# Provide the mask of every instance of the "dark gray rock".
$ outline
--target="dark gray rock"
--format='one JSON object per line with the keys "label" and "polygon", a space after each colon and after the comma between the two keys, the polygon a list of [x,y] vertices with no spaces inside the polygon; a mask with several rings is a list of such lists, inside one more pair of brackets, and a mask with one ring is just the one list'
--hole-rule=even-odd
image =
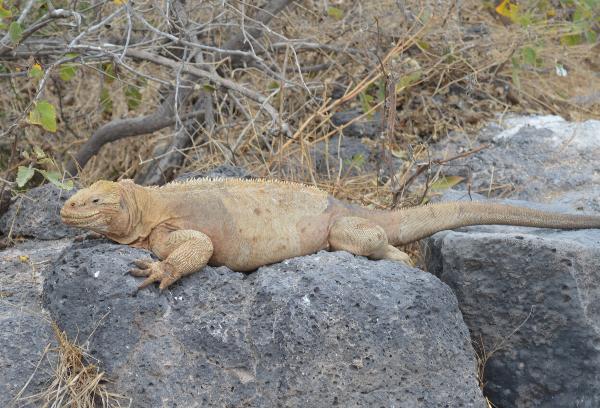
{"label": "dark gray rock", "polygon": [[[513,198],[537,201],[554,201],[556,195],[568,191],[585,191],[600,184],[600,163],[597,159],[600,154],[600,121],[591,120],[579,123],[568,122],[557,116],[531,116],[506,118],[502,126],[491,124],[478,135],[477,142],[491,144],[489,148],[460,160],[453,161],[452,166],[446,168],[447,174],[463,176],[471,179],[471,191],[486,193],[490,190],[492,196],[510,193]],[[448,157],[472,148],[473,144],[465,135],[456,133],[443,142],[432,147],[435,157]],[[466,189],[466,184],[459,184],[457,188]]]}
{"label": "dark gray rock", "polygon": [[[364,143],[360,139],[336,135],[325,141],[317,143],[312,150],[313,154],[313,161],[316,171],[329,179],[336,179],[340,174],[340,177],[355,176],[376,171],[382,171],[383,162],[382,155],[378,148],[374,148]],[[391,166],[395,169],[399,169],[403,162],[395,157],[391,157]]]}
{"label": "dark gray rock", "polygon": [[[342,135],[349,137],[360,138],[365,137],[373,139],[379,136],[382,126],[381,112],[377,112],[372,115],[372,118],[363,118],[352,123],[342,130]],[[357,110],[353,110],[338,112],[332,115],[331,122],[336,126],[342,126],[355,119],[364,113],[359,109]]]}
{"label": "dark gray rock", "polygon": [[[34,372],[33,376],[22,396],[32,395],[42,390],[45,384],[52,376],[50,363],[54,363],[55,355],[47,354],[43,359],[45,347],[49,344],[55,344],[48,313],[42,310],[40,300],[42,284],[41,269],[50,264],[70,242],[63,240],[61,241],[30,241],[0,252],[0,407],[8,407],[10,402],[25,385]],[[15,406],[22,407],[37,407],[36,403],[28,403],[21,401]]]}
{"label": "dark gray rock", "polygon": [[43,240],[49,240],[75,236],[81,234],[82,230],[77,229],[66,226],[60,220],[59,212],[64,202],[73,195],[75,190],[69,191],[61,190],[50,183],[31,189],[14,201],[7,212],[0,219],[0,232],[6,236],[11,232],[11,236],[32,237]]}
{"label": "dark gray rock", "polygon": [[[356,176],[380,170],[383,161],[379,146],[372,140],[377,138],[381,129],[381,113],[375,113],[372,119],[364,119],[353,123],[336,134],[311,146],[308,150],[312,160],[313,170],[329,180],[335,180],[338,176],[342,178],[350,176]],[[307,170],[306,158],[301,156],[292,156],[277,164],[275,168],[280,176],[285,179],[296,180],[311,180],[314,174]],[[350,110],[336,113],[331,117],[331,122],[337,126],[341,126],[362,115],[362,110]],[[390,166],[394,169],[399,169],[402,165],[402,161],[392,156]]]}
{"label": "dark gray rock", "polygon": [[[501,226],[477,226],[439,233],[424,242],[427,268],[451,287],[456,293],[463,316],[470,330],[473,341],[490,356],[485,369],[486,394],[497,407],[600,407],[600,279],[600,230],[575,230],[571,231]],[[565,194],[558,205],[537,205],[526,202],[507,200],[511,204],[564,212],[571,205],[576,204],[569,212],[576,212],[573,208],[597,208],[597,201],[585,200],[580,193]],[[462,198],[453,192],[452,199]]]}
{"label": "dark gray rock", "polygon": [[[594,104],[600,102],[600,92],[593,92],[588,94],[582,95],[578,95],[571,98],[570,97],[570,102],[576,104],[585,106],[589,106]],[[599,77],[600,73],[596,72],[596,76]]]}
{"label": "dark gray rock", "polygon": [[476,364],[467,333],[451,291],[432,275],[388,261],[374,262],[342,252],[317,254],[288,260],[248,275],[211,267],[183,279],[161,296],[154,287],[131,295],[139,280],[123,274],[133,259],[148,256],[147,252],[100,241],[76,243],[62,255],[46,278],[43,303],[64,330],[85,340],[94,331],[89,340],[90,350],[114,380],[116,389],[133,398],[134,407],[163,406],[332,407],[376,406],[417,407],[486,407],[476,380]]}
{"label": "dark gray rock", "polygon": [[313,153],[315,168],[319,173],[335,179],[340,172],[341,165],[341,176],[353,175],[354,176],[364,172],[373,171],[376,167],[376,163],[374,159],[377,155],[372,153],[370,148],[357,139],[337,136],[333,136],[329,140],[317,143],[314,148]]}

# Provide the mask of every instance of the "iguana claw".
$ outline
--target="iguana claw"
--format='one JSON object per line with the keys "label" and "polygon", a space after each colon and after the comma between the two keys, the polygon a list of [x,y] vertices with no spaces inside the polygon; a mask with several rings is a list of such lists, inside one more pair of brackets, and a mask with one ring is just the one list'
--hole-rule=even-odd
{"label": "iguana claw", "polygon": [[153,262],[141,260],[137,260],[133,263],[139,268],[132,268],[128,273],[137,277],[146,277],[146,279],[139,285],[137,290],[140,290],[155,282],[160,282],[159,290],[162,291],[180,278],[175,272],[174,268],[164,262],[159,261],[157,262]]}

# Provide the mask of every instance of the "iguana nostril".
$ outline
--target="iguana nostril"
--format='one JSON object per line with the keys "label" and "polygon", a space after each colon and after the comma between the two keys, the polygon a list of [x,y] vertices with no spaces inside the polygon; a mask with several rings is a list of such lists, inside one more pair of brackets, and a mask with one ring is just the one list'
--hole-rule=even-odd
{"label": "iguana nostril", "polygon": [[71,207],[75,207],[75,202],[71,202],[70,205]]}

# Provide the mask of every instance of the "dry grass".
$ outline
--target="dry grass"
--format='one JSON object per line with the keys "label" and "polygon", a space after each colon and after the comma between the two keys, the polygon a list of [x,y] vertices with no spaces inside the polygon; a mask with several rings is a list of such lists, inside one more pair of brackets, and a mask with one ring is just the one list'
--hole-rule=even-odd
{"label": "dry grass", "polygon": [[113,408],[129,406],[130,402],[127,398],[109,391],[104,373],[94,364],[88,363],[92,358],[86,353],[85,349],[68,339],[66,333],[58,328],[55,322],[52,326],[58,346],[54,348],[47,347],[40,363],[46,358],[50,361],[49,355],[56,354],[52,380],[44,390],[32,395],[26,395],[26,391],[30,381],[37,372],[37,368],[20,392],[13,400],[12,407],[29,406],[37,406],[43,408]]}
{"label": "dry grass", "polygon": [[[486,122],[508,112],[560,114],[568,119],[580,120],[600,117],[600,103],[585,105],[573,103],[573,97],[600,90],[593,88],[597,55],[589,44],[566,47],[560,44],[560,37],[570,29],[568,23],[558,19],[546,19],[526,27],[507,23],[494,14],[492,7],[479,0],[464,0],[460,10],[433,9],[431,17],[414,2],[406,6],[419,16],[412,21],[403,20],[393,1],[383,0],[365,5],[358,1],[339,3],[345,14],[339,21],[324,15],[317,2],[306,1],[280,15],[272,24],[273,30],[286,38],[301,38],[327,45],[330,49],[308,50],[299,47],[275,48],[269,56],[275,65],[283,68],[291,85],[283,86],[256,68],[238,69],[229,73],[232,79],[261,91],[274,90],[271,101],[294,131],[293,138],[270,135],[267,130],[268,121],[258,113],[258,105],[215,91],[215,128],[203,130],[193,146],[185,151],[186,159],[180,171],[205,170],[226,162],[245,167],[258,176],[291,179],[315,184],[341,197],[373,206],[390,207],[394,188],[388,180],[379,180],[374,172],[353,175],[343,169],[333,174],[317,173],[312,158],[319,141],[327,140],[340,131],[330,120],[335,112],[367,107],[366,119],[381,108],[384,102],[378,94],[388,72],[396,73],[399,91],[396,97],[397,118],[392,138],[382,147],[378,141],[364,141],[376,150],[384,148],[406,159],[404,167],[396,170],[396,179],[405,179],[416,171],[418,164],[428,159],[428,150],[417,146],[442,141],[451,130],[474,134]],[[57,134],[42,134],[37,128],[27,127],[19,137],[19,147],[41,146],[61,161],[69,157],[93,130],[110,119],[148,113],[156,106],[160,87],[151,81],[141,88],[143,103],[132,111],[126,106],[125,89],[137,81],[129,72],[117,72],[118,81],[101,74],[99,64],[80,68],[75,78],[68,82],[52,81],[45,97],[61,108],[62,127]],[[100,178],[134,177],[152,157],[154,147],[169,140],[174,130],[166,129],[152,135],[119,141],[103,148],[80,175],[84,184]],[[0,98],[9,111],[19,111],[35,89],[26,80],[13,79],[13,92],[4,93]],[[514,65],[512,60],[519,60],[524,47],[534,48],[542,62],[539,66]],[[173,74],[146,62],[136,66],[140,71],[166,79]],[[403,195],[403,204],[418,203],[427,186],[415,186],[414,192]],[[100,101],[101,89],[108,89],[113,103],[111,113],[103,111]],[[301,74],[293,67],[329,64],[328,68]],[[570,74],[560,79],[554,70],[557,63],[564,64]],[[346,95],[340,99],[330,99],[334,88]],[[443,166],[436,166],[433,175],[444,175]],[[265,46],[273,46],[278,38],[265,39]],[[25,164],[26,159],[11,165]],[[113,22],[117,27],[125,21]],[[364,97],[371,98],[365,106]]]}
{"label": "dry grass", "polygon": [[[488,360],[492,357],[493,351],[488,353],[485,349],[485,346],[483,342],[483,339],[479,339],[477,342],[473,341],[474,350],[476,355],[477,365],[477,374],[476,372],[479,387],[483,392],[486,384],[485,375],[485,370]],[[497,408],[497,406],[484,394],[484,398],[488,408]]]}

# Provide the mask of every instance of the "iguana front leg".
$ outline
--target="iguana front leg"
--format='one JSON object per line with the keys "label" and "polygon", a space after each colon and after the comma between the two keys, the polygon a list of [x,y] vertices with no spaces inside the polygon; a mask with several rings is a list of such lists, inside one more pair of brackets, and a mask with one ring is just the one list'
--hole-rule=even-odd
{"label": "iguana front leg", "polygon": [[154,282],[160,281],[159,289],[162,291],[183,276],[199,271],[206,265],[213,252],[213,246],[209,237],[201,232],[193,230],[178,230],[151,240],[151,250],[164,260],[156,262],[140,260],[134,262],[137,267],[129,271],[131,275],[147,277],[137,289],[142,289]]}
{"label": "iguana front leg", "polygon": [[403,262],[412,266],[413,263],[408,255],[388,243],[388,239],[386,234],[382,227],[366,219],[358,217],[342,217],[335,220],[330,230],[328,240],[331,251],[344,250],[354,254],[368,257],[375,260],[388,259]]}

